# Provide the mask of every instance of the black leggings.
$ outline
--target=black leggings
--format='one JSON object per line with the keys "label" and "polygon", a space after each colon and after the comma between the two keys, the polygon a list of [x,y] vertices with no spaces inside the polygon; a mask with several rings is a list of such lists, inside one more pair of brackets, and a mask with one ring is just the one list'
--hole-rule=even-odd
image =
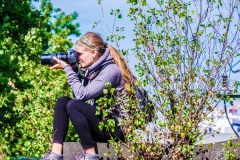
{"label": "black leggings", "polygon": [[[93,141],[98,142],[107,142],[110,138],[112,136],[117,137],[121,140],[124,141],[124,137],[120,127],[116,126],[114,133],[110,133],[104,129],[102,130],[99,129],[98,125],[102,120],[100,116],[96,116],[96,108],[89,104],[87,104],[79,100],[72,99],[68,97],[64,96],[65,97],[62,97],[57,100],[54,114],[53,135],[53,143],[56,143],[63,144],[64,141],[68,130],[69,122],[69,117],[80,139],[83,149],[94,147],[94,145]],[[115,122],[117,122],[116,120],[115,118]]]}

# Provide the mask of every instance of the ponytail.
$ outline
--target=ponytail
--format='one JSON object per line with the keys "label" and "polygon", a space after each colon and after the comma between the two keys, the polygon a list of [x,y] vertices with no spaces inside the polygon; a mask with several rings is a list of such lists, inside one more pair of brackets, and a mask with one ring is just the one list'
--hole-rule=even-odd
{"label": "ponytail", "polygon": [[129,87],[131,87],[131,83],[136,80],[136,78],[131,71],[130,71],[128,66],[125,60],[119,53],[115,48],[108,44],[107,47],[108,49],[109,47],[110,53],[111,55],[120,69],[120,71],[125,83],[124,87],[127,92],[130,92]]}

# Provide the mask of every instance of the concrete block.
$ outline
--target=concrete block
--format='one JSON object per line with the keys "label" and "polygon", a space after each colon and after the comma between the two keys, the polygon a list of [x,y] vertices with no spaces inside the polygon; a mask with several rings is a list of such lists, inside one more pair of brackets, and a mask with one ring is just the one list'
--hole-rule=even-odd
{"label": "concrete block", "polygon": [[[197,145],[194,152],[195,153],[193,159],[201,159],[218,160],[225,160],[225,156],[224,158],[225,153],[222,147],[222,144],[227,144],[228,141],[220,141],[222,142],[218,142],[213,145],[212,146],[208,144],[204,144],[203,147],[199,147],[201,146]],[[236,139],[234,139],[232,140],[234,145],[235,145],[234,150],[235,153],[237,153],[237,156],[240,152],[240,146],[236,145],[240,142],[240,138]],[[229,151],[233,151],[233,148],[229,148]]]}
{"label": "concrete block", "polygon": [[75,158],[74,158],[76,154],[77,153],[82,150],[83,150],[79,142],[64,142],[63,147],[63,159],[66,160],[75,160]]}
{"label": "concrete block", "polygon": [[[220,160],[224,160],[224,154],[225,154],[223,149],[222,146],[223,143],[227,143],[229,141],[223,141],[219,142],[216,142],[215,145],[211,146],[208,145],[210,144],[203,144],[203,148],[198,145],[196,145],[196,147],[194,151],[194,158],[192,159],[201,159]],[[119,157],[114,154],[114,150],[112,146],[107,143],[101,143],[97,142],[95,148],[99,155],[100,153],[101,160],[123,160],[125,159],[121,157],[123,156],[119,156]],[[82,148],[79,142],[64,142],[63,147],[63,156],[64,160],[74,160],[74,157],[77,152],[82,151]],[[233,139],[233,143],[235,146],[234,150],[236,154],[237,153],[240,153],[240,146],[236,145],[240,142],[240,138],[236,139]],[[130,156],[130,153],[128,153],[128,149],[125,146],[121,145],[121,149],[122,148],[124,153],[127,153],[127,156]],[[104,154],[105,152],[109,152],[108,156],[104,156]],[[232,150],[233,148],[229,149]]]}
{"label": "concrete block", "polygon": [[[95,149],[98,154],[100,154],[100,160],[125,160],[120,155],[118,156],[114,154],[114,150],[112,146],[107,143],[103,143],[97,142],[99,143],[96,143]],[[74,160],[76,153],[83,150],[79,142],[64,142],[63,147],[63,159],[66,160]],[[127,148],[125,146],[121,146],[121,147],[124,151],[124,153],[127,153]],[[104,153],[108,152],[107,156],[104,156]]]}

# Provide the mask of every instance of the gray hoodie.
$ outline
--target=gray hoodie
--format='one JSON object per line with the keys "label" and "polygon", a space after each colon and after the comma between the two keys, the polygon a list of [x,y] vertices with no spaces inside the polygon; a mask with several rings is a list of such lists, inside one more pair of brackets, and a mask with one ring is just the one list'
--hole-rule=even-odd
{"label": "gray hoodie", "polygon": [[[106,88],[105,83],[107,82],[111,83],[112,87],[115,88],[115,93],[120,92],[120,93],[124,92],[124,81],[119,68],[114,62],[114,60],[110,54],[108,48],[107,48],[103,55],[100,58],[100,59],[93,64],[88,68],[86,69],[82,69],[82,70],[85,74],[86,77],[90,77],[90,78],[103,66],[108,63],[112,63],[105,66],[97,75],[94,79],[90,80],[86,83],[82,83],[82,80],[87,79],[85,78],[79,79],[79,78],[76,72],[68,65],[64,67],[64,70],[68,79],[68,83],[70,86],[75,96],[75,99],[82,100],[82,101],[91,100],[91,105],[96,106],[96,100],[100,97],[101,97],[103,93],[103,89],[105,89]],[[127,115],[123,106],[117,106],[118,113],[117,117],[121,117]],[[124,93],[120,95],[125,95]]]}

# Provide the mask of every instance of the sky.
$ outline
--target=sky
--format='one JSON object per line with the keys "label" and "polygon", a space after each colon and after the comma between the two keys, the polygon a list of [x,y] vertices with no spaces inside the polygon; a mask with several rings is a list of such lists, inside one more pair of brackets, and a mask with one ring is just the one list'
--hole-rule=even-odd
{"label": "sky", "polygon": [[[123,0],[103,0],[104,18],[103,17],[101,6],[98,4],[97,0],[87,0],[89,1],[81,0],[50,0],[53,4],[54,8],[61,8],[61,10],[68,14],[72,13],[74,11],[78,12],[78,17],[76,21],[76,22],[80,23],[80,30],[82,34],[83,34],[89,31],[97,32],[101,35],[103,39],[106,39],[107,35],[109,35],[108,27],[112,32],[112,30],[114,21],[114,17],[109,15],[111,14],[110,13],[111,9],[120,9],[123,15],[127,15],[128,9],[126,6],[127,5],[125,1]],[[124,25],[125,29],[125,34],[127,38],[121,45],[122,47],[127,48],[131,47],[133,44],[131,40],[133,35],[132,33],[133,23],[125,16],[122,17],[124,18],[118,20],[115,26],[123,27]],[[99,26],[92,28],[94,22],[99,22],[100,20]],[[72,37],[74,36],[71,37],[73,44],[79,38],[77,37]]]}

